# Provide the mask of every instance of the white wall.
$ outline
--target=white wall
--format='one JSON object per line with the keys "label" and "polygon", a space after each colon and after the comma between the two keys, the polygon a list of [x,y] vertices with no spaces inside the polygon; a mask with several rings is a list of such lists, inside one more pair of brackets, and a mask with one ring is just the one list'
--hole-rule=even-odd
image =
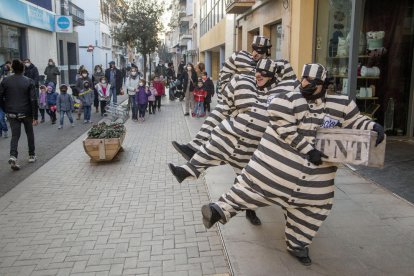
{"label": "white wall", "polygon": [[51,58],[57,63],[57,54],[56,33],[34,28],[27,28],[27,43],[28,57],[31,61],[38,69],[40,75],[43,75],[44,70],[48,63],[48,59]]}
{"label": "white wall", "polygon": [[226,26],[226,34],[227,34],[225,38],[225,59],[229,58],[233,53],[233,52],[235,49],[235,44],[234,38],[235,38],[234,34],[236,30],[234,27],[234,15],[232,14],[227,14],[226,16],[225,14]]}

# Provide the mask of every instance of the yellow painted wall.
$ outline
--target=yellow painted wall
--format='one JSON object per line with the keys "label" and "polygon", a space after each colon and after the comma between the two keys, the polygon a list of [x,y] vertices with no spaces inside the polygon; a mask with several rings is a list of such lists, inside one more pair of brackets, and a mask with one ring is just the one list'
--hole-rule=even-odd
{"label": "yellow painted wall", "polygon": [[208,50],[226,43],[224,42],[227,40],[225,39],[226,31],[226,20],[223,19],[205,34],[204,35],[200,37],[199,50],[201,52]]}
{"label": "yellow painted wall", "polygon": [[292,0],[290,2],[292,6],[291,8],[292,12],[291,17],[292,22],[291,27],[291,44],[290,61],[294,69],[297,73],[299,78],[302,71],[302,68],[304,64],[312,62],[312,51],[314,36],[314,14],[315,0]]}

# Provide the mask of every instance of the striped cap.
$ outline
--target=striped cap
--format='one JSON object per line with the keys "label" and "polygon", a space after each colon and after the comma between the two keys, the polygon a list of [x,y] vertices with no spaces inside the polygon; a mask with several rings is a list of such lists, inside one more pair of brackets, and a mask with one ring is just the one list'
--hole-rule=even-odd
{"label": "striped cap", "polygon": [[325,81],[326,76],[327,72],[326,68],[322,65],[317,63],[312,63],[314,64],[305,64],[303,68],[302,74],[302,78],[305,77],[309,77]]}
{"label": "striped cap", "polygon": [[277,68],[277,66],[276,62],[270,59],[266,59],[266,58],[264,59],[260,59],[257,63],[256,68],[256,72],[266,71],[268,74],[268,76],[274,76],[276,72]]}
{"label": "striped cap", "polygon": [[269,39],[267,37],[263,36],[254,36],[253,39],[252,46],[257,47],[272,47],[272,46]]}

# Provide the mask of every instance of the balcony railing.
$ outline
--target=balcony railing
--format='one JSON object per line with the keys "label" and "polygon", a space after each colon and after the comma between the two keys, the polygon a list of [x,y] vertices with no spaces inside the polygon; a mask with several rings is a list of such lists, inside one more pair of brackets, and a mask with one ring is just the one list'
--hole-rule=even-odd
{"label": "balcony railing", "polygon": [[72,16],[74,26],[83,26],[85,25],[84,14],[84,10],[79,7],[72,2],[73,1],[67,1],[68,5],[69,6],[65,7],[64,1],[62,1],[61,8],[61,14],[64,15],[68,15]]}
{"label": "balcony railing", "polygon": [[255,3],[255,0],[226,0],[226,12],[229,14],[241,14],[245,12],[251,8]]}

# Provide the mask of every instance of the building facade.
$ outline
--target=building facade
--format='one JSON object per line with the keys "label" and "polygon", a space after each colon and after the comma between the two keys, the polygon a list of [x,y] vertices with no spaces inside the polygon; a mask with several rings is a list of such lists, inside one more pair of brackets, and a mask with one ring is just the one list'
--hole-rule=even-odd
{"label": "building facade", "polygon": [[0,0],[0,64],[3,64],[6,60],[29,58],[38,68],[41,75],[47,65],[49,57],[57,61],[57,53],[55,27],[55,22],[54,3],[52,0],[46,1],[38,1]]}

